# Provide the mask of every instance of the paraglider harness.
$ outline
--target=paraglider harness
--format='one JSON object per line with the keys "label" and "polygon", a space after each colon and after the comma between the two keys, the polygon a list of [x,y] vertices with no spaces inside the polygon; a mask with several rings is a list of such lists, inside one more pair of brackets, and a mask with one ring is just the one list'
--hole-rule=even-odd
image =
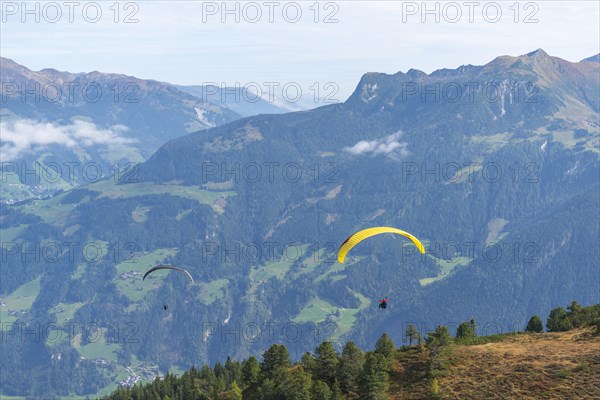
{"label": "paraglider harness", "polygon": [[385,309],[387,308],[387,304],[388,300],[386,299],[381,299],[383,300],[379,300],[379,308]]}

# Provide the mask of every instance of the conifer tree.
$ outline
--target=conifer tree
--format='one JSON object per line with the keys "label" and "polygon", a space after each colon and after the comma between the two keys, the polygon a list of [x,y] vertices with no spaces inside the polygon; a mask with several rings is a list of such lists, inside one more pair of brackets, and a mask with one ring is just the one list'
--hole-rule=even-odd
{"label": "conifer tree", "polygon": [[242,370],[242,379],[244,384],[248,386],[258,383],[260,371],[260,366],[256,358],[252,356],[247,360],[243,363]]}
{"label": "conifer tree", "polygon": [[538,315],[533,315],[530,319],[525,329],[526,332],[536,333],[540,333],[544,330],[542,321]]}
{"label": "conifer tree", "polygon": [[271,397],[265,399],[277,398],[293,400],[311,400],[311,391],[313,383],[310,374],[301,368],[295,368],[290,371],[286,371],[282,373],[283,381],[277,386],[277,397]]}
{"label": "conifer tree", "polygon": [[232,383],[227,395],[227,400],[242,400],[242,391],[240,387],[238,386],[236,381],[234,380]]}
{"label": "conifer tree", "polygon": [[331,343],[327,341],[319,345],[315,351],[315,373],[314,378],[323,381],[329,385],[333,385],[336,378],[336,373],[338,365],[338,357],[336,352]]}
{"label": "conifer tree", "polygon": [[273,344],[268,350],[263,353],[263,360],[260,366],[261,373],[266,377],[270,378],[274,377],[278,370],[285,368],[289,368],[291,364],[289,353],[286,347],[283,345]]}
{"label": "conifer tree", "polygon": [[309,352],[305,352],[301,358],[301,363],[305,371],[306,371],[314,375],[316,374],[316,362],[314,356]]}
{"label": "conifer tree", "polygon": [[566,331],[572,328],[572,323],[570,318],[565,309],[561,307],[556,308],[552,309],[546,323],[547,329],[549,332],[553,332]]}
{"label": "conifer tree", "polygon": [[418,331],[413,324],[409,324],[404,333],[406,337],[409,341],[409,345],[412,345],[412,342],[416,340],[419,333]]}
{"label": "conifer tree", "polygon": [[332,392],[328,385],[324,381],[318,380],[313,382],[312,395],[312,400],[331,400]]}
{"label": "conifer tree", "polygon": [[359,379],[361,371],[363,367],[364,359],[364,353],[352,342],[347,342],[343,349],[340,361],[338,374],[340,387],[343,393],[351,399],[358,397],[359,391]]}
{"label": "conifer tree", "polygon": [[474,325],[474,321],[472,319],[473,323],[466,322],[462,322],[458,327],[456,333],[456,338],[458,339],[462,339],[471,338],[475,337],[475,332],[473,329]]}
{"label": "conifer tree", "polygon": [[391,338],[385,333],[377,340],[374,352],[383,355],[387,362],[387,369],[391,368],[394,356],[395,348],[394,344]]}
{"label": "conifer tree", "polygon": [[388,400],[387,392],[389,388],[389,375],[387,371],[387,360],[382,354],[373,352],[374,353],[367,353],[361,376],[360,387],[360,399],[379,400]]}

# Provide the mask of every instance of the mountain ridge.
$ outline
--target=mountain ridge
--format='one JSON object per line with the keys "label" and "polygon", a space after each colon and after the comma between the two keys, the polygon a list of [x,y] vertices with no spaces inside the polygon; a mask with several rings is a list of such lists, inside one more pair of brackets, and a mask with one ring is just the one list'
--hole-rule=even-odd
{"label": "mountain ridge", "polygon": [[[109,252],[95,263],[81,255],[51,263],[52,275],[44,261],[30,262],[4,249],[8,267],[0,269],[3,321],[26,322],[93,321],[105,329],[117,323],[134,323],[139,330],[138,342],[91,342],[89,333],[81,332],[80,340],[51,344],[14,343],[18,335],[2,344],[3,366],[31,363],[39,373],[53,368],[51,355],[68,355],[72,367],[85,367],[85,376],[104,382],[113,370],[141,360],[162,371],[232,357],[241,358],[262,352],[276,341],[285,342],[295,360],[325,336],[338,346],[349,339],[367,347],[384,331],[399,341],[405,324],[453,323],[474,318],[494,334],[524,325],[532,310],[545,313],[566,299],[579,298],[584,304],[597,303],[598,226],[599,132],[594,98],[600,85],[596,65],[585,61],[586,67],[558,71],[559,63],[537,61],[536,68],[502,62],[486,76],[476,67],[462,69],[462,79],[434,77],[435,81],[465,84],[477,78],[480,85],[509,78],[516,83],[545,81],[523,99],[512,95],[508,86],[492,102],[474,88],[455,101],[440,93],[426,96],[429,87],[403,76],[370,75],[346,102],[295,113],[251,116],[167,141],[132,173],[116,181],[104,180],[58,194],[52,198],[2,208],[1,233],[23,248],[48,243],[94,242],[101,246],[134,243],[131,264]],[[425,244],[426,255],[420,255],[402,241],[385,235],[358,245],[345,264],[335,263],[337,247],[355,230],[378,225],[396,226],[412,233]],[[185,267],[199,284],[191,286],[171,273],[143,283],[138,275],[159,262]],[[35,381],[32,373],[22,384],[40,389],[61,386],[61,381]],[[261,331],[241,340],[242,327],[260,327]],[[304,334],[291,341],[281,330],[288,327]],[[386,311],[375,307],[379,298],[391,300]],[[277,339],[265,334],[267,327],[274,327]],[[106,357],[106,366],[93,356]],[[561,80],[548,78],[563,73]],[[479,245],[472,253],[469,243]]]}

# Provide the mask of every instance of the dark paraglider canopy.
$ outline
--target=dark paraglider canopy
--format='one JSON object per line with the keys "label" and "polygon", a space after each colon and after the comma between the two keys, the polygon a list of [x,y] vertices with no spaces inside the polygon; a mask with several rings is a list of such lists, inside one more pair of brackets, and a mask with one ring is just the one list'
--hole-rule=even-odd
{"label": "dark paraglider canopy", "polygon": [[[182,268],[177,267],[169,265],[158,265],[148,270],[143,276],[143,281],[150,274],[155,271],[163,269],[174,270],[184,273],[193,284],[194,282],[193,278],[189,272]],[[165,311],[168,309],[168,305],[164,303],[163,307]]]}
{"label": "dark paraglider canopy", "polygon": [[179,271],[185,273],[191,282],[194,283],[194,282],[193,278],[189,272],[184,269],[177,267],[169,265],[159,265],[152,268],[145,273],[143,277],[143,280],[151,273],[157,270],[166,269],[174,270]]}

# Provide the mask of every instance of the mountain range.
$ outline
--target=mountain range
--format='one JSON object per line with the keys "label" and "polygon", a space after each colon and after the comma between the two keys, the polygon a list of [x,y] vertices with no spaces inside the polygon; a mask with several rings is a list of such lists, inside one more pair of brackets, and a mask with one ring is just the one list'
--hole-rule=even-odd
{"label": "mountain range", "polygon": [[101,176],[117,175],[129,167],[145,160],[165,142],[189,133],[214,127],[248,115],[287,112],[289,107],[300,109],[317,106],[300,102],[289,105],[284,101],[278,106],[260,98],[203,95],[202,86],[181,86],[119,74],[98,72],[72,73],[48,69],[33,71],[7,58],[0,58],[0,84],[2,131],[3,186],[0,200],[12,202],[36,197],[49,196],[57,190],[63,190],[99,180]]}
{"label": "mountain range", "polygon": [[[119,176],[58,193],[51,198],[2,207],[0,226],[3,239],[1,281],[2,321],[27,327],[52,323],[61,340],[18,340],[19,334],[5,335],[0,358],[9,374],[2,374],[2,388],[11,394],[86,394],[110,389],[124,368],[142,362],[163,372],[231,357],[238,359],[259,354],[274,343],[286,344],[294,360],[326,339],[340,348],[347,339],[365,348],[385,331],[399,344],[406,324],[412,323],[425,331],[475,318],[483,334],[522,329],[530,316],[579,298],[584,305],[598,303],[599,279],[600,195],[599,56],[573,63],[538,50],[521,56],[500,56],[485,65],[438,70],[429,74],[416,70],[392,74],[366,73],[346,102],[298,112],[244,117],[193,133],[174,133],[145,162]],[[416,235],[427,248],[424,256],[401,238],[381,236],[355,246],[344,265],[336,262],[337,247],[355,230],[378,225],[394,226]],[[156,263],[171,263],[187,269],[195,279],[194,285],[175,272],[142,281],[141,274]],[[380,311],[375,304],[382,298],[389,298],[389,308]],[[96,328],[75,330],[71,338],[68,323]],[[129,339],[115,333],[115,326],[128,328]],[[66,371],[77,371],[78,379],[65,381]]]}

